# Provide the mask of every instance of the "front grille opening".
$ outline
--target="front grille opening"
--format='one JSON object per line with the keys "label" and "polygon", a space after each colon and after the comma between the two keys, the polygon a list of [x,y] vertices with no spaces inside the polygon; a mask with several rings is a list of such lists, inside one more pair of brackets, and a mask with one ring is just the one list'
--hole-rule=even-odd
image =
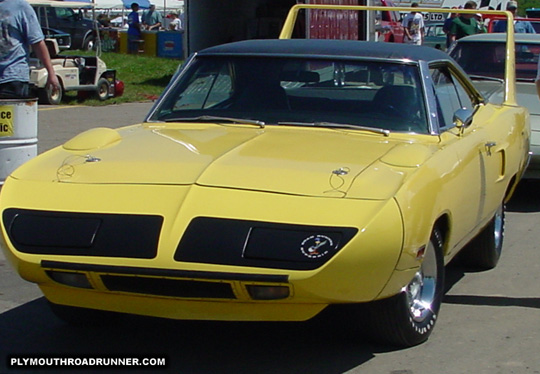
{"label": "front grille opening", "polygon": [[102,275],[101,278],[105,287],[111,291],[117,291],[144,294],[185,298],[199,298],[222,299],[236,299],[231,284],[220,282],[212,282],[188,280],[142,277],[107,275]]}

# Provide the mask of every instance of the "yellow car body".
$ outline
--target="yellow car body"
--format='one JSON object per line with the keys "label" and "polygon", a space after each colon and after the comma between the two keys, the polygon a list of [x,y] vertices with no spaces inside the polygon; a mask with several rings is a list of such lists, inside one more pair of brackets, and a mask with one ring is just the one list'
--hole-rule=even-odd
{"label": "yellow car body", "polygon": [[[329,305],[367,303],[391,298],[403,292],[422,267],[426,252],[439,245],[445,265],[489,224],[520,179],[527,162],[530,131],[527,110],[511,102],[512,91],[502,105],[486,103],[463,72],[441,52],[426,48],[413,49],[418,63],[405,59],[411,47],[377,43],[358,44],[359,59],[350,50],[352,41],[335,50],[344,41],[308,41],[280,40],[242,42],[201,51],[177,74],[144,123],[117,129],[98,128],[84,133],[18,168],[7,180],[0,194],[1,228],[4,252],[22,277],[37,284],[51,303],[63,306],[181,319],[254,321],[304,321],[316,315]],[[469,118],[439,129],[431,105],[438,99],[424,88],[434,80],[418,75],[416,81],[424,90],[426,131],[409,131],[325,123],[321,125],[249,120],[202,116],[171,118],[170,99],[199,60],[241,58],[245,55],[279,59],[300,58],[310,50],[322,51],[322,60],[301,65],[324,76],[321,67],[333,52],[341,62],[353,58],[349,69],[364,63],[359,71],[380,68],[382,57],[376,54],[381,50],[401,57],[387,57],[390,69],[440,69],[450,74],[473,102]],[[317,84],[284,88],[287,92],[336,93],[334,88]],[[418,328],[422,337],[433,326],[438,308],[428,326]],[[187,91],[173,106],[181,111],[194,103],[180,104]],[[363,93],[368,85],[365,81],[355,89]],[[337,76],[346,82],[350,69]],[[397,342],[409,346],[423,339]],[[380,88],[369,81],[370,92]],[[283,114],[272,109],[270,115]],[[354,79],[369,79],[360,74]]]}

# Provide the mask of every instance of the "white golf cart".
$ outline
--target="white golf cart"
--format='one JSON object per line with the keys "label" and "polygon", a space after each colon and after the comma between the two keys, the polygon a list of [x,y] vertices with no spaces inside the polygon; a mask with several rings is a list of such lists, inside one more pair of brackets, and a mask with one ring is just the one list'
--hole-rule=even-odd
{"label": "white golf cart", "polygon": [[[123,83],[116,80],[116,71],[108,69],[104,61],[99,58],[100,48],[98,40],[95,56],[68,55],[60,52],[57,40],[49,38],[45,40],[55,72],[60,83],[61,89],[55,92],[46,87],[48,73],[38,58],[30,57],[30,82],[37,91],[37,95],[41,103],[56,105],[60,103],[65,92],[70,91],[76,91],[83,96],[89,93],[94,94],[100,100],[105,100],[111,97],[120,96],[123,92]],[[32,5],[42,7],[66,7],[77,8],[93,6],[92,3],[86,3],[70,1],[38,0],[27,0]]]}

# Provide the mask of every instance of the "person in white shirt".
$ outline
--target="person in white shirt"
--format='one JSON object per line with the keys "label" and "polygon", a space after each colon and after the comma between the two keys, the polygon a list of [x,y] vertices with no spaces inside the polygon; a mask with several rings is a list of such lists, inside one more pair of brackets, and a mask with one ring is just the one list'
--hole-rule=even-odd
{"label": "person in white shirt", "polygon": [[169,29],[173,31],[183,31],[182,23],[181,22],[176,13],[172,12],[170,15],[172,19],[169,24]]}
{"label": "person in white shirt", "polygon": [[[404,41],[409,44],[421,45],[423,43],[424,35],[424,20],[422,14],[414,11],[412,11],[404,17],[402,24],[404,28]],[[410,6],[414,8],[419,6],[417,2],[413,2]]]}

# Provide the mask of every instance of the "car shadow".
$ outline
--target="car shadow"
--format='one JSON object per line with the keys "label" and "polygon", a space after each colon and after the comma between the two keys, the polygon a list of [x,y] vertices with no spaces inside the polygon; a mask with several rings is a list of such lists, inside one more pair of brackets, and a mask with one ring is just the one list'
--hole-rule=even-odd
{"label": "car shadow", "polygon": [[344,373],[372,359],[375,352],[388,351],[388,348],[367,344],[363,337],[333,326],[319,319],[301,323],[209,322],[178,321],[146,317],[125,316],[120,323],[112,325],[76,327],[63,323],[52,314],[44,298],[40,298],[0,314],[0,373],[7,371],[7,359],[12,355],[30,355],[44,357],[51,355],[70,355],[81,357],[100,355],[110,357],[130,355],[137,357],[167,357],[167,368],[155,372],[194,373],[308,373]]}
{"label": "car shadow", "polygon": [[533,180],[525,179],[520,181],[511,199],[506,206],[506,210],[510,212],[524,213],[535,212],[540,212],[540,193],[538,193],[540,186],[540,180]]}
{"label": "car shadow", "polygon": [[454,285],[460,282],[468,274],[482,272],[481,270],[475,270],[464,267],[457,263],[452,263],[446,267],[445,278],[445,286],[443,304],[454,304],[476,306],[485,306],[506,307],[511,306],[529,308],[540,309],[540,298],[536,297],[519,297],[497,296],[471,295],[448,295],[448,293]]}

